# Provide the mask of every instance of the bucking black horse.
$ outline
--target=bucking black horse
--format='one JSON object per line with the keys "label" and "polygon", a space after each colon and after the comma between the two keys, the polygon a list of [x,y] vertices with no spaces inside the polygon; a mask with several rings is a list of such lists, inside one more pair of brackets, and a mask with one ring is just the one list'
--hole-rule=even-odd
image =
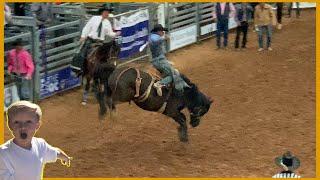
{"label": "bucking black horse", "polygon": [[99,103],[99,115],[101,119],[104,119],[108,109],[111,112],[115,110],[115,105],[119,103],[129,102],[133,102],[142,109],[161,113],[174,119],[179,124],[178,133],[180,141],[187,142],[188,140],[187,125],[187,117],[181,112],[184,108],[188,109],[190,116],[190,125],[196,128],[199,124],[201,119],[209,110],[212,102],[211,98],[202,93],[195,84],[190,81],[187,77],[182,74],[180,75],[191,88],[185,88],[183,94],[176,92],[173,83],[170,87],[162,88],[162,96],[158,96],[156,89],[152,86],[158,79],[150,74],[134,67],[116,67],[112,58],[118,55],[120,48],[113,42],[111,42],[99,47],[99,48],[95,55],[87,60],[87,74],[94,79],[94,86],[96,97]]}
{"label": "bucking black horse", "polygon": [[187,123],[186,116],[181,111],[185,108],[187,108],[190,114],[190,125],[193,127],[198,127],[200,120],[209,110],[212,102],[211,98],[202,93],[195,84],[190,81],[187,77],[182,74],[180,75],[191,88],[185,88],[183,95],[177,92],[173,86],[162,89],[162,96],[158,96],[156,90],[152,85],[158,80],[148,73],[133,67],[120,67],[122,68],[117,68],[109,75],[105,90],[108,92],[101,93],[106,95],[106,97],[101,96],[97,96],[100,106],[100,114],[101,116],[105,115],[107,107],[111,110],[115,110],[115,104],[120,103],[133,101],[136,105],[145,110],[158,112],[172,118],[180,125],[178,128],[179,141],[188,142]]}

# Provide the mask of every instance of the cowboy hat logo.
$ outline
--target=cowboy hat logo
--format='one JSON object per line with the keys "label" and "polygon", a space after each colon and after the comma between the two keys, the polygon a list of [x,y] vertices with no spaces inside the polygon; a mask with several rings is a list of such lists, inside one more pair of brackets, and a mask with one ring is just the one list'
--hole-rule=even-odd
{"label": "cowboy hat logo", "polygon": [[283,169],[282,170],[280,173],[279,173],[273,176],[273,178],[298,178],[302,177],[294,173],[294,171],[300,167],[300,160],[296,157],[289,151],[288,151],[282,155],[276,158],[275,159],[275,164]]}

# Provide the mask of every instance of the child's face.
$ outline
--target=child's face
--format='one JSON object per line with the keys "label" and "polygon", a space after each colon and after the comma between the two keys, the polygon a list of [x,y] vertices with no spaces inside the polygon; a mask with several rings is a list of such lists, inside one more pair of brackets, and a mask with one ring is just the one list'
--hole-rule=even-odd
{"label": "child's face", "polygon": [[8,124],[11,131],[16,140],[18,140],[21,142],[31,142],[32,137],[33,137],[40,126],[40,122],[38,121],[37,117],[34,113],[28,112],[20,112],[15,115],[10,119]]}

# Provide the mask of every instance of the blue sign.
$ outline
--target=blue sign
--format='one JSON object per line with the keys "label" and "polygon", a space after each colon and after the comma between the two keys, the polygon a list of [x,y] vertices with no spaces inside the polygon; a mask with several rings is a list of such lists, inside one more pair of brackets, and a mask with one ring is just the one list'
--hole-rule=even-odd
{"label": "blue sign", "polygon": [[80,85],[81,81],[79,77],[78,78],[74,72],[73,73],[70,67],[68,67],[61,70],[53,72],[54,73],[49,73],[46,75],[42,76],[40,82],[41,82],[40,87],[40,99],[42,99],[53,95],[57,93]]}
{"label": "blue sign", "polygon": [[148,10],[142,10],[128,17],[121,17],[120,21],[116,20],[115,19],[117,25],[121,30],[121,50],[119,56],[120,60],[121,59],[127,58],[139,52],[139,48],[147,42],[148,42],[149,24],[149,17]]}

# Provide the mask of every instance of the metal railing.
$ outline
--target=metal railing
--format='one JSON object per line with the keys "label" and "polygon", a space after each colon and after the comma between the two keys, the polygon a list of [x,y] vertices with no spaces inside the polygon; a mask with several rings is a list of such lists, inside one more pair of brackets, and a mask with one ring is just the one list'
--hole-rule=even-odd
{"label": "metal railing", "polygon": [[[52,10],[55,16],[55,20],[44,29],[38,29],[36,21],[33,17],[21,16],[13,16],[13,26],[26,30],[25,32],[14,34],[10,31],[6,31],[7,36],[5,38],[5,46],[6,50],[12,49],[11,43],[20,38],[24,39],[25,43],[25,48],[31,53],[35,67],[35,71],[33,76],[32,95],[30,100],[37,101],[45,97],[48,97],[48,94],[43,95],[44,82],[51,78],[52,74],[70,67],[70,63],[76,51],[79,47],[79,40],[83,26],[87,20],[91,16],[86,13],[83,3],[75,4],[70,4],[66,3],[61,5],[53,5]],[[156,21],[157,7],[153,3],[142,4],[138,6],[133,6],[129,2],[126,6],[122,5],[122,9],[127,9],[131,7],[130,11],[118,14],[110,19],[120,18],[123,16],[128,16],[140,10],[147,9],[149,10],[151,20],[149,26],[151,28]],[[149,54],[146,50],[127,59],[123,62],[148,58]],[[5,72],[6,84],[14,83]]]}
{"label": "metal railing", "polygon": [[[35,18],[34,17],[22,16],[13,16],[11,27],[5,30],[5,47],[6,51],[13,48],[12,43],[19,38],[23,39],[25,45],[24,48],[28,50],[32,56],[35,65],[35,69],[32,82],[30,98],[31,101],[38,101],[41,97],[40,90],[41,80],[47,73],[51,73],[62,69],[68,67],[75,50],[79,45],[78,41],[83,24],[84,14],[81,6],[70,6],[64,5],[62,9],[60,6],[53,5],[52,11],[55,16],[54,21],[50,23],[46,29],[38,29]],[[6,72],[5,75],[5,84],[9,86],[15,83]],[[17,28],[24,29],[24,33],[13,34],[11,29]],[[45,35],[41,37],[45,41],[41,41],[40,36],[45,32]],[[7,69],[6,60],[5,62],[5,70]]]}

